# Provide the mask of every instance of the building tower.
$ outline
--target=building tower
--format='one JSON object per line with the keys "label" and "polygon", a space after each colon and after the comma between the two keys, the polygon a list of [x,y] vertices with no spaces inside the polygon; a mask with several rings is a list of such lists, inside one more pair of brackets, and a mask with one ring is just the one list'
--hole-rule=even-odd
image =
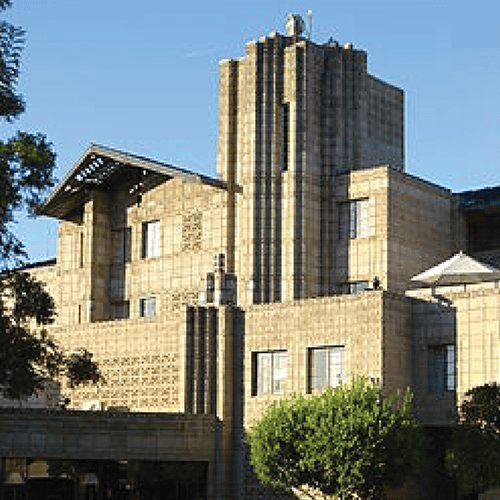
{"label": "building tower", "polygon": [[233,213],[234,258],[228,258],[228,271],[237,273],[239,285],[238,298],[240,304],[276,302],[330,294],[339,290],[334,265],[338,230],[338,210],[336,198],[336,175],[385,163],[398,170],[404,170],[403,127],[403,91],[368,74],[366,53],[347,44],[330,43],[316,44],[301,36],[303,24],[299,16],[289,16],[286,36],[273,32],[267,37],[247,43],[245,56],[238,60],[224,60],[220,62],[218,172],[235,193]]}

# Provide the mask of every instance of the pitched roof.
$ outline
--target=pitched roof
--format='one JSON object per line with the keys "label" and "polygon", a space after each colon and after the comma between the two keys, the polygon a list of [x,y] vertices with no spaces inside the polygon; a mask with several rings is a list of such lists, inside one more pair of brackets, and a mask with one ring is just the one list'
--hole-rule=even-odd
{"label": "pitched roof", "polygon": [[86,191],[98,189],[109,189],[114,179],[125,170],[149,171],[163,176],[167,179],[178,178],[191,182],[201,182],[225,188],[225,184],[223,181],[196,173],[170,165],[96,144],[91,144],[64,178],[44,202],[41,210],[41,214],[59,218],[63,218],[84,202]]}
{"label": "pitched roof", "polygon": [[500,270],[479,261],[461,252],[459,252],[447,260],[430,269],[419,274],[410,279],[413,281],[427,283],[433,286],[475,283],[500,280]]}

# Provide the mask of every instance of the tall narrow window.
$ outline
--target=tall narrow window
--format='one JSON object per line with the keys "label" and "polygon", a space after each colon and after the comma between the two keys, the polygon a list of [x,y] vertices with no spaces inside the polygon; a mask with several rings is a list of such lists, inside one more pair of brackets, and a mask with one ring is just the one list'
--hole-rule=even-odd
{"label": "tall narrow window", "polygon": [[79,267],[82,268],[83,268],[84,264],[84,235],[82,231],[79,236]]}
{"label": "tall narrow window", "polygon": [[117,264],[121,264],[125,262],[130,262],[131,258],[131,228],[129,227],[113,230],[111,231],[112,239],[113,263]]}
{"label": "tall narrow window", "polygon": [[330,347],[313,348],[309,349],[309,375],[308,388],[309,392],[316,390],[323,390],[329,387],[335,388],[343,382],[345,377],[344,356],[344,346],[332,346]]}
{"label": "tall narrow window", "polygon": [[282,171],[287,171],[289,167],[289,152],[290,114],[290,104],[285,102],[282,106],[282,152],[281,150]]}
{"label": "tall narrow window", "polygon": [[429,392],[440,393],[448,391],[454,391],[456,387],[456,346],[452,344],[446,344],[444,345],[429,346],[428,351],[428,384]]}
{"label": "tall narrow window", "polygon": [[253,377],[252,390],[252,395],[271,394],[280,394],[284,391],[287,378],[286,359],[286,351],[272,351],[270,352],[262,352],[252,353],[252,373]]}
{"label": "tall narrow window", "polygon": [[362,238],[370,236],[369,211],[369,199],[361,199],[339,204],[339,229],[338,233],[339,239],[358,238]]}
{"label": "tall narrow window", "polygon": [[156,220],[143,223],[142,228],[142,257],[147,258],[158,257],[160,254],[160,221]]}

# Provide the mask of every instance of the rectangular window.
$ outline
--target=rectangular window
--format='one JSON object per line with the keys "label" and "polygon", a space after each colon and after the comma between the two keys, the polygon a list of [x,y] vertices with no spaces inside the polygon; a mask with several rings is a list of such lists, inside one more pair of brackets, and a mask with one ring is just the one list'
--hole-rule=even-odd
{"label": "rectangular window", "polygon": [[112,304],[112,311],[113,319],[128,319],[130,315],[130,312],[129,301],[125,301],[121,302]]}
{"label": "rectangular window", "polygon": [[156,297],[147,297],[145,298],[141,298],[139,304],[139,317],[152,317],[156,316]]}
{"label": "rectangular window", "polygon": [[450,391],[455,391],[456,387],[456,346],[452,344],[429,346],[428,351],[428,384],[429,392],[440,393]]}
{"label": "rectangular window", "polygon": [[311,392],[314,390],[324,390],[328,387],[334,388],[343,383],[345,378],[344,355],[344,346],[330,346],[332,347],[310,348],[309,352],[308,366],[309,370],[308,391]]}
{"label": "rectangular window", "polygon": [[338,235],[339,239],[365,238],[370,236],[369,211],[369,199],[361,199],[339,204],[339,216]]}
{"label": "rectangular window", "polygon": [[287,378],[286,357],[286,351],[274,351],[270,352],[260,352],[252,353],[252,395],[271,394],[280,394],[284,391]]}
{"label": "rectangular window", "polygon": [[113,263],[117,264],[121,264],[126,262],[130,262],[131,258],[131,228],[129,227],[117,229],[111,231],[112,241]]}
{"label": "rectangular window", "polygon": [[82,268],[83,268],[84,264],[84,255],[85,251],[84,242],[84,234],[82,233],[80,233],[79,240],[79,267]]}
{"label": "rectangular window", "polygon": [[352,282],[348,284],[349,288],[349,292],[350,294],[354,294],[363,292],[368,289],[369,284],[368,281],[360,281],[358,282]]}
{"label": "rectangular window", "polygon": [[142,228],[142,258],[149,258],[158,257],[160,254],[160,221],[156,220],[143,223]]}
{"label": "rectangular window", "polygon": [[289,166],[289,126],[290,120],[289,116],[290,104],[285,102],[282,106],[282,148],[281,155],[282,167],[282,171],[287,171]]}

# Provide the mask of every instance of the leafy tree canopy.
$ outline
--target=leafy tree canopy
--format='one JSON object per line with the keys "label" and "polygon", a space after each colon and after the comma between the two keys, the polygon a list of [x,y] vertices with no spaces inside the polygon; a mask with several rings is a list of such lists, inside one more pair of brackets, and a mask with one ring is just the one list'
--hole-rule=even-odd
{"label": "leafy tree canopy", "polygon": [[261,420],[253,426],[248,436],[252,464],[257,477],[263,485],[287,490],[305,484],[319,489],[324,493],[346,499],[360,498],[367,499],[381,499],[383,484],[401,485],[406,477],[419,463],[422,451],[422,438],[419,425],[411,416],[411,393],[409,389],[402,398],[394,394],[384,398],[379,388],[370,384],[363,378],[357,378],[348,386],[342,386],[308,398],[298,395],[276,402],[265,413]]}
{"label": "leafy tree canopy", "polygon": [[459,409],[457,421],[454,427],[451,443],[447,456],[447,465],[450,472],[455,476],[466,492],[475,493],[481,493],[491,488],[500,486],[500,385],[496,383],[489,383],[470,389],[466,394],[463,402]]}
{"label": "leafy tree canopy", "polygon": [[[11,229],[16,213],[25,209],[33,216],[43,197],[54,184],[55,153],[43,134],[18,132],[14,137],[0,141],[0,396],[19,398],[30,395],[40,388],[48,377],[66,375],[71,386],[87,382],[97,382],[101,377],[89,351],[83,350],[66,356],[47,334],[46,326],[53,322],[55,313],[54,302],[41,283],[20,269],[27,256],[24,246]],[[21,53],[24,42],[24,31],[1,19],[0,24],[0,120],[11,122],[25,110],[24,98],[16,91]],[[0,0],[0,12],[11,6],[11,0]]]}

